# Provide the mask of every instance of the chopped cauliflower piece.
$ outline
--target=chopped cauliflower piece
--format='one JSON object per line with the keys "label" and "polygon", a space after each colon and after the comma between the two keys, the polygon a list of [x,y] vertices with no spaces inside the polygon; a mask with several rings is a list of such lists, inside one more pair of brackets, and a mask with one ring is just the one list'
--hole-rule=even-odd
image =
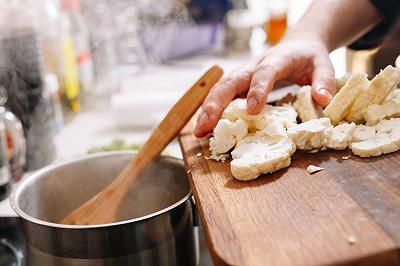
{"label": "chopped cauliflower piece", "polygon": [[385,99],[393,90],[400,80],[400,69],[393,67],[389,65],[377,75],[373,78],[367,87],[355,100],[348,115],[346,116],[346,120],[354,122],[362,122],[364,118],[364,111],[372,104],[381,104]]}
{"label": "chopped cauliflower piece", "polygon": [[293,106],[297,112],[302,122],[305,122],[312,119],[317,119],[321,117],[322,117],[322,110],[320,106],[317,106],[315,102],[313,101],[311,92],[312,90],[311,86],[302,86],[297,93],[297,98],[295,102],[294,101]]}
{"label": "chopped cauliflower piece", "polygon": [[246,99],[243,99],[239,98],[234,100],[225,108],[225,109],[222,114],[221,118],[224,119],[228,119],[228,120],[233,122],[239,119],[241,119],[245,121],[248,125],[249,131],[253,131],[261,129],[265,127],[265,119],[263,111],[256,115],[249,115],[247,112],[247,103]]}
{"label": "chopped cauliflower piece", "polygon": [[264,109],[265,114],[271,117],[282,121],[286,129],[287,128],[288,128],[296,124],[297,124],[297,113],[294,107],[290,104],[284,104],[281,106],[275,106],[267,105]]}
{"label": "chopped cauliflower piece", "polygon": [[297,114],[294,108],[289,104],[285,104],[282,106],[276,106],[266,105],[260,113],[256,115],[249,115],[247,112],[247,103],[246,99],[239,98],[232,101],[223,112],[222,117],[223,119],[227,119],[231,121],[236,121],[237,119],[241,119],[245,121],[248,125],[248,127],[251,132],[255,132],[257,130],[263,130],[268,125],[267,120],[268,117],[274,118],[281,121],[285,128],[286,128],[296,123]]}
{"label": "chopped cauliflower piece", "polygon": [[390,93],[388,94],[390,95],[388,95],[383,103],[385,103],[387,101],[392,100],[396,102],[396,103],[400,103],[400,89],[395,89]]}
{"label": "chopped cauliflower piece", "polygon": [[374,125],[378,123],[379,121],[390,118],[400,117],[400,102],[397,102],[391,99],[388,100],[384,100],[386,101],[382,104],[373,104],[369,106],[368,107],[365,111],[364,114],[364,118],[368,126],[369,125]]}
{"label": "chopped cauliflower piece", "polygon": [[289,166],[291,161],[290,157],[296,151],[296,147],[291,139],[283,137],[273,137],[266,135],[262,132],[259,131],[254,134],[250,135],[239,141],[236,147],[232,152],[231,171],[234,177],[239,180],[251,180],[256,178],[262,174],[274,172],[278,170]]}
{"label": "chopped cauliflower piece", "polygon": [[400,127],[400,118],[392,118],[394,119],[384,120],[382,121],[376,125],[375,126],[377,133],[382,132],[386,132],[396,130]]}
{"label": "chopped cauliflower piece", "polygon": [[279,119],[275,118],[277,117],[268,116],[266,119],[266,126],[261,131],[270,136],[280,136],[285,137],[287,136],[286,132],[286,128],[283,121]]}
{"label": "chopped cauliflower piece", "polygon": [[357,126],[353,134],[352,141],[353,142],[357,142],[366,140],[374,137],[376,134],[375,128],[373,127],[362,125],[357,125]]}
{"label": "chopped cauliflower piece", "polygon": [[346,83],[351,76],[352,74],[348,72],[349,73],[347,73],[340,77],[335,79],[336,81],[336,91],[339,91]]}
{"label": "chopped cauliflower piece", "polygon": [[221,118],[214,130],[213,135],[209,142],[211,154],[209,158],[217,160],[224,160],[229,156],[228,152],[237,144],[237,141],[245,137],[250,132],[260,131],[267,135],[274,137],[287,137],[286,132],[286,128],[296,124],[297,113],[291,104],[285,104],[282,106],[274,106],[266,105],[259,115],[249,115],[247,112],[247,104],[246,99],[236,99],[230,103],[224,111]]}
{"label": "chopped cauliflower piece", "polygon": [[308,121],[289,128],[287,131],[288,136],[294,141],[298,149],[305,150],[309,150],[322,148],[325,144],[327,136],[327,130],[332,128],[331,122],[329,118],[321,118],[319,119],[313,119]]}
{"label": "chopped cauliflower piece", "polygon": [[314,165],[310,165],[307,167],[307,171],[310,175],[311,174],[324,170],[326,168],[316,166]]}
{"label": "chopped cauliflower piece", "polygon": [[384,135],[377,136],[371,139],[369,139],[365,141],[352,143],[351,148],[352,152],[356,155],[363,157],[379,156],[380,155],[393,152],[398,150],[398,146],[394,145],[389,137],[389,136],[382,134]]}
{"label": "chopped cauliflower piece", "polygon": [[[247,123],[241,119],[239,119],[234,122],[232,122],[226,119],[220,119],[218,123],[214,130],[213,135],[209,142],[210,150],[212,152],[213,158],[217,158],[220,155],[226,153],[236,145],[237,141],[245,137],[248,133]],[[221,159],[224,157],[220,157]]]}
{"label": "chopped cauliflower piece", "polygon": [[212,159],[216,161],[218,161],[225,162],[230,156],[230,154],[226,153],[222,154],[212,154],[208,157],[205,157],[207,160]]}
{"label": "chopped cauliflower piece", "polygon": [[356,73],[358,74],[353,74],[345,84],[343,88],[335,95],[329,105],[324,109],[323,113],[325,116],[330,118],[333,124],[337,124],[343,120],[348,115],[353,104],[355,100],[368,86],[369,82],[365,73]]}
{"label": "chopped cauliflower piece", "polygon": [[351,236],[351,235],[347,237],[347,240],[350,245],[353,245],[357,243],[358,239],[354,236]]}
{"label": "chopped cauliflower piece", "polygon": [[394,152],[400,149],[400,118],[393,118],[389,120],[384,120],[380,122],[374,127],[368,127],[373,128],[376,133],[374,136],[361,141],[351,143],[351,149],[354,154],[363,157],[379,156],[380,155]]}
{"label": "chopped cauliflower piece", "polygon": [[354,123],[344,123],[339,125],[332,128],[327,129],[327,133],[326,146],[332,149],[338,150],[342,150],[346,149],[351,142],[353,135],[354,132],[356,128],[356,124]]}

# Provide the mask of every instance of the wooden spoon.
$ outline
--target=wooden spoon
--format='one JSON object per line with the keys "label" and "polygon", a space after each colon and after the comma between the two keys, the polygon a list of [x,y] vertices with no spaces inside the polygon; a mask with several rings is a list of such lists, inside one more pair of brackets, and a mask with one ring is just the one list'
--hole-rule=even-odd
{"label": "wooden spoon", "polygon": [[172,108],[163,120],[153,132],[143,147],[110,185],[73,211],[59,223],[64,224],[89,225],[111,223],[116,221],[116,215],[120,206],[131,187],[140,174],[152,160],[156,158],[181,130],[187,123],[201,105],[210,90],[223,74],[223,70],[218,66],[213,66],[196,82]]}

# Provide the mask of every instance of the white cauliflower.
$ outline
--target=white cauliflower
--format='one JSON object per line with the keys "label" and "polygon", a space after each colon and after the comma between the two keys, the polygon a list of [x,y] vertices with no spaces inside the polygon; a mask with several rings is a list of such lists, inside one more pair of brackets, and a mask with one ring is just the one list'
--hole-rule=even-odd
{"label": "white cauliflower", "polygon": [[249,130],[253,132],[256,130],[259,130],[265,127],[266,122],[265,121],[265,117],[263,112],[260,113],[256,115],[249,115],[247,112],[247,103],[246,99],[243,99],[240,98],[233,100],[225,109],[222,114],[221,118],[224,119],[228,119],[228,120],[233,122],[237,120],[237,119],[241,119],[245,121],[248,125]]}
{"label": "white cauliflower", "polygon": [[297,112],[302,122],[305,122],[312,119],[317,119],[321,117],[322,117],[322,110],[320,106],[317,106],[315,102],[313,101],[311,92],[312,90],[311,86],[302,86],[297,93],[297,97],[295,103],[294,101],[293,106]]}
{"label": "white cauliflower", "polygon": [[296,124],[297,124],[297,113],[294,107],[290,104],[284,104],[281,106],[274,106],[268,105],[267,104],[263,111],[264,113],[265,111],[265,115],[275,119],[281,120],[286,129],[287,128],[288,128]]}
{"label": "white cauliflower", "polygon": [[347,81],[344,86],[333,98],[329,105],[324,109],[323,113],[325,116],[330,118],[333,124],[337,124],[342,121],[345,117],[349,115],[352,106],[355,100],[368,86],[369,82],[365,73],[358,73],[352,75]]}
{"label": "white cauliflower", "polygon": [[268,116],[267,118],[266,116],[266,125],[261,131],[270,136],[280,136],[287,137],[285,124],[283,121],[272,116]]}
{"label": "white cauliflower", "polygon": [[366,122],[367,125],[374,125],[378,123],[379,121],[390,118],[400,117],[400,102],[397,102],[391,99],[388,100],[384,100],[386,101],[382,104],[373,104],[369,106],[368,107],[365,111],[364,114],[364,118]]}
{"label": "white cauliflower", "polygon": [[351,142],[353,135],[354,132],[356,128],[356,124],[354,123],[344,123],[339,125],[332,128],[328,128],[327,131],[326,146],[329,148],[337,150],[342,150],[346,149]]}
{"label": "white cauliflower", "polygon": [[357,125],[357,126],[353,134],[352,141],[353,142],[358,142],[366,140],[372,138],[376,135],[375,127],[368,126],[362,125]]}
{"label": "white cauliflower", "polygon": [[313,119],[308,121],[289,128],[287,131],[288,137],[292,139],[295,143],[298,149],[305,150],[319,149],[325,146],[327,135],[327,130],[333,127],[329,118],[322,118],[318,119]]}
{"label": "white cauliflower", "polygon": [[235,178],[241,180],[251,180],[256,178],[262,174],[274,172],[278,170],[289,166],[291,161],[290,157],[296,151],[296,147],[291,139],[283,137],[273,137],[266,135],[262,132],[259,131],[253,135],[250,135],[239,141],[236,147],[232,152],[231,171]]}
{"label": "white cauliflower", "polygon": [[223,119],[227,119],[231,121],[236,121],[237,119],[241,119],[247,122],[250,131],[254,132],[258,130],[263,130],[268,125],[267,120],[268,117],[276,119],[282,121],[283,126],[286,128],[296,123],[297,114],[294,108],[289,104],[285,104],[282,106],[276,106],[266,105],[260,113],[256,115],[249,115],[247,112],[247,103],[246,99],[239,98],[232,101],[223,112],[222,117]]}
{"label": "white cauliflower", "polygon": [[396,102],[396,103],[400,103],[400,89],[395,89],[390,93],[388,94],[390,95],[388,95],[383,103],[384,103],[389,100],[392,100]]}
{"label": "white cauliflower", "polygon": [[236,120],[237,121],[232,122],[226,119],[220,119],[218,123],[214,130],[213,135],[209,142],[210,150],[212,153],[211,158],[219,160],[224,159],[224,156],[221,157],[221,155],[226,153],[230,150],[236,145],[237,141],[245,137],[248,133],[248,129],[247,124],[244,120],[240,119]]}
{"label": "white cauliflower", "polygon": [[[241,180],[253,180],[262,174],[270,173],[289,166],[291,162],[291,157],[297,148],[303,150],[312,150],[326,147],[338,150],[350,148],[354,154],[363,157],[377,156],[396,151],[400,149],[400,118],[384,119],[400,116],[400,90],[392,90],[400,79],[400,70],[389,66],[369,82],[365,74],[361,73],[352,75],[323,112],[326,117],[320,118],[321,114],[312,100],[310,86],[303,87],[299,90],[296,102],[292,105],[275,106],[267,105],[258,115],[248,115],[246,99],[237,99],[231,102],[225,110],[213,133],[209,143],[211,154],[210,158],[217,160],[224,160],[229,157],[230,150],[232,155],[231,172],[235,178]],[[360,122],[365,119],[367,125],[357,125],[353,122],[348,124],[344,119]],[[303,123],[297,124],[297,115],[298,113]],[[359,121],[359,113],[362,109],[362,117]],[[332,123],[338,126],[333,127]]]}
{"label": "white cauliflower", "polygon": [[338,91],[343,87],[344,87],[345,84],[351,76],[352,74],[348,72],[349,73],[347,73],[340,77],[335,79],[336,81],[336,91]]}
{"label": "white cauliflower", "polygon": [[346,121],[362,122],[364,118],[364,112],[370,105],[375,104],[381,104],[385,99],[393,90],[400,80],[400,69],[393,67],[389,65],[382,71],[372,79],[367,88],[359,95],[357,97],[352,105],[349,113],[346,117]]}
{"label": "white cauliflower", "polygon": [[386,119],[400,117],[400,89],[394,89],[386,98],[381,105],[377,104],[373,104],[369,106],[364,112],[364,118],[368,126],[369,125],[373,125],[377,124],[380,120]]}
{"label": "white cauliflower", "polygon": [[380,155],[394,152],[400,149],[400,118],[393,118],[389,120],[384,120],[380,122],[374,127],[367,127],[374,129],[375,134],[370,134],[369,137],[361,141],[351,143],[351,149],[354,154],[363,157],[379,156]]}

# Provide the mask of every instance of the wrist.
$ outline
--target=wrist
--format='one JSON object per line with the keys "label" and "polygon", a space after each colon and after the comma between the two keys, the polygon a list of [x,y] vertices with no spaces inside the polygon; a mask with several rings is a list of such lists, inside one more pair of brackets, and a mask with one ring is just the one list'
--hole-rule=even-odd
{"label": "wrist", "polygon": [[302,25],[294,25],[293,27],[289,28],[284,37],[281,41],[300,41],[305,42],[303,41],[311,42],[330,52],[333,50],[332,45],[331,46],[327,37],[317,31],[313,30],[307,29],[307,27],[303,27]]}

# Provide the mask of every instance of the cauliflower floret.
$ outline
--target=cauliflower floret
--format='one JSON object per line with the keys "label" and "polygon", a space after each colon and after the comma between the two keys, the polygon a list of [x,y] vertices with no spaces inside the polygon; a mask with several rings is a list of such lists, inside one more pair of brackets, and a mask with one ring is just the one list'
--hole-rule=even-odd
{"label": "cauliflower floret", "polygon": [[343,120],[349,113],[352,106],[355,100],[362,92],[368,86],[369,82],[365,73],[358,73],[352,75],[341,90],[336,94],[328,106],[324,109],[323,114],[331,119],[332,123],[337,124]]}
{"label": "cauliflower floret", "polygon": [[400,103],[400,89],[395,89],[390,93],[388,94],[390,95],[388,95],[383,103],[385,103],[387,101],[392,100],[396,102],[396,103]]}
{"label": "cauliflower floret", "polygon": [[212,153],[212,157],[211,158],[219,160],[225,158],[219,155],[226,153],[236,145],[237,141],[245,137],[248,132],[247,123],[241,119],[239,119],[234,122],[232,122],[226,119],[220,119],[218,123],[214,130],[213,135],[209,142],[210,149]]}
{"label": "cauliflower floret", "polygon": [[336,91],[339,91],[346,83],[351,76],[352,74],[348,72],[349,73],[347,73],[340,77],[335,79],[336,81]]}
{"label": "cauliflower floret", "polygon": [[346,149],[351,142],[353,135],[354,132],[356,128],[356,124],[354,123],[344,123],[339,125],[332,128],[327,129],[327,133],[326,146],[329,148],[337,150],[342,150]]}
{"label": "cauliflower floret", "polygon": [[247,112],[247,103],[246,99],[243,99],[239,98],[234,100],[225,108],[225,109],[222,114],[221,118],[224,119],[228,119],[228,120],[233,122],[237,120],[237,119],[241,119],[245,121],[248,125],[249,130],[254,132],[255,130],[259,130],[265,127],[266,121],[265,123],[265,119],[264,112],[260,112],[259,114],[255,115],[249,115]]}
{"label": "cauliflower floret", "polygon": [[375,126],[376,131],[379,133],[379,132],[383,132],[395,130],[399,130],[398,129],[400,126],[400,118],[392,118],[394,119],[384,120],[382,121],[376,125]]}
{"label": "cauliflower floret", "polygon": [[367,127],[369,128],[373,128],[375,133],[374,136],[370,137],[365,140],[351,143],[351,149],[354,154],[363,157],[379,156],[380,155],[394,152],[400,149],[400,119],[393,118],[389,120],[384,120],[380,122],[374,127]]}
{"label": "cauliflower floret", "polygon": [[294,141],[298,149],[305,150],[319,149],[325,146],[327,135],[327,130],[333,127],[329,118],[321,118],[319,119],[313,119],[308,121],[289,128],[287,131],[288,136]]}
{"label": "cauliflower floret", "polygon": [[357,125],[357,126],[353,134],[352,141],[353,142],[357,142],[366,140],[374,137],[376,134],[375,128],[373,127],[362,125]]}
{"label": "cauliflower floret", "polygon": [[312,98],[312,94],[311,93],[312,89],[311,86],[302,86],[297,93],[297,98],[295,102],[294,101],[293,106],[297,112],[302,122],[305,122],[312,119],[317,119],[321,117],[322,117],[322,110],[319,105],[318,107],[315,103]]}
{"label": "cauliflower floret", "polygon": [[278,119],[270,116],[266,118],[266,126],[261,131],[265,133],[266,135],[271,136],[278,136],[287,137],[286,130],[286,128],[283,121]]}
{"label": "cauliflower floret", "polygon": [[259,131],[253,135],[250,135],[240,141],[232,152],[231,171],[235,178],[241,180],[251,180],[256,178],[262,174],[274,172],[278,170],[289,166],[291,161],[290,157],[296,151],[296,147],[291,139],[283,137],[273,137],[266,135],[262,132]]}
{"label": "cauliflower floret", "polygon": [[382,71],[377,75],[374,78],[368,85],[367,89],[363,90],[361,94],[355,99],[349,113],[346,117],[346,121],[362,122],[364,118],[364,111],[372,104],[381,104],[385,99],[393,90],[400,80],[400,69],[393,67],[389,65]]}
{"label": "cauliflower floret", "polygon": [[294,108],[289,104],[285,104],[282,106],[276,106],[266,105],[260,113],[256,115],[249,115],[247,112],[247,103],[246,99],[239,98],[232,101],[223,112],[222,117],[223,119],[227,119],[233,121],[240,119],[244,120],[248,124],[249,130],[253,132],[257,130],[262,130],[268,125],[267,120],[268,116],[282,121],[284,126],[288,127],[295,123],[296,123],[297,114]]}
{"label": "cauliflower floret", "polygon": [[389,99],[382,104],[373,104],[369,106],[368,107],[365,111],[364,114],[364,118],[368,126],[369,125],[374,125],[378,123],[380,121],[385,119],[390,118],[400,117],[400,102],[396,102],[395,100]]}
{"label": "cauliflower floret", "polygon": [[285,128],[288,128],[296,124],[297,124],[297,113],[294,107],[290,104],[284,104],[281,106],[276,106],[266,105],[266,106],[263,111],[265,114],[265,116],[268,116],[278,120],[282,121]]}

